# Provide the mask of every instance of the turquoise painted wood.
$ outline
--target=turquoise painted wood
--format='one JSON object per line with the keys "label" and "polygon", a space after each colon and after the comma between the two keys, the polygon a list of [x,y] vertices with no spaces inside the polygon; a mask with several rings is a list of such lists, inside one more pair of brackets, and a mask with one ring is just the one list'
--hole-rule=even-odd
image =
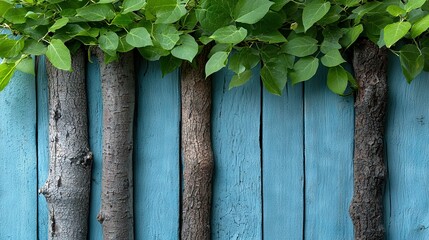
{"label": "turquoise painted wood", "polygon": [[389,102],[386,137],[387,141],[387,147],[386,151],[389,174],[389,182],[386,195],[386,228],[388,232],[388,239],[396,240],[403,239],[409,239],[418,240],[429,239],[429,191],[427,190],[429,185],[429,150],[428,146],[429,140],[429,107],[427,103],[429,96],[429,73],[422,74],[410,84],[406,83],[402,76],[398,61],[393,59],[389,66]]}
{"label": "turquoise painted wood", "polygon": [[134,176],[134,203],[135,235],[136,239],[149,239],[158,240],[179,238],[180,186],[180,126],[180,111],[179,78],[177,71],[162,78],[159,63],[147,62],[140,59],[136,62],[137,77],[138,81],[137,96],[138,101],[136,113]]}
{"label": "turquoise painted wood", "polygon": [[281,97],[275,96],[263,90],[263,96],[262,138],[263,180],[263,231],[264,239],[285,239],[285,235],[289,239],[302,239],[304,222],[304,143],[303,94],[302,83],[293,87],[288,85]]}
{"label": "turquoise painted wood", "polygon": [[34,76],[24,74],[20,73],[16,73],[9,84],[0,95],[0,137],[1,141],[0,148],[0,239],[31,239],[37,237],[37,162],[36,135],[36,109],[35,80]]}
{"label": "turquoise painted wood", "polygon": [[261,91],[259,77],[256,73],[249,83],[240,88],[228,91],[228,84],[232,76],[231,72],[224,70],[214,75],[213,82],[212,136],[215,163],[212,210],[212,239],[262,239],[262,204],[261,171],[260,129],[261,109]]}
{"label": "turquoise painted wood", "polygon": [[354,124],[353,97],[340,97],[329,91],[326,86],[326,69],[321,69],[315,78],[305,84],[304,118],[305,128],[304,132],[305,160],[305,220],[304,239],[353,239],[353,227],[348,212],[349,205],[351,201],[353,192],[353,174],[352,170],[353,156],[353,136]]}
{"label": "turquoise painted wood", "polygon": [[[43,187],[48,177],[49,165],[49,138],[48,134],[49,124],[48,97],[49,97],[48,84],[45,61],[45,57],[41,57],[38,59],[37,72],[37,146],[38,154],[37,163],[38,170],[37,189]],[[38,235],[39,239],[46,239],[48,235],[48,210],[46,200],[43,195],[39,195],[38,198],[37,214],[38,224]]]}

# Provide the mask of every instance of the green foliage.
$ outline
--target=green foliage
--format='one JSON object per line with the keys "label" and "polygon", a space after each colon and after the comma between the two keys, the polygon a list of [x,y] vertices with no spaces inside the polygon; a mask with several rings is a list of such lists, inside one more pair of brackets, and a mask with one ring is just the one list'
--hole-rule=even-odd
{"label": "green foliage", "polygon": [[272,93],[280,96],[289,78],[293,85],[309,80],[314,76],[321,65],[328,68],[327,85],[334,93],[343,94],[348,87],[357,88],[352,75],[344,68],[349,48],[360,38],[365,37],[383,47],[389,48],[399,57],[404,75],[409,82],[423,71],[429,71],[429,3],[425,0],[395,0],[379,1],[357,0],[312,0],[300,1],[282,0],[103,0],[93,1],[49,0],[39,1],[17,0],[0,0],[0,26],[7,31],[0,35],[0,56],[3,60],[0,66],[0,90],[4,88],[16,70],[33,73],[31,55],[45,55],[56,68],[71,71],[71,56],[78,47],[85,46],[89,49],[99,47],[106,55],[106,62],[114,61],[118,54],[136,49],[146,59],[151,61],[160,60],[163,74],[167,74],[181,65],[182,61],[193,62],[202,47],[208,44],[213,46],[204,71],[208,77],[226,66],[234,73],[228,88],[241,86],[250,80],[255,67],[259,67],[263,86]]}

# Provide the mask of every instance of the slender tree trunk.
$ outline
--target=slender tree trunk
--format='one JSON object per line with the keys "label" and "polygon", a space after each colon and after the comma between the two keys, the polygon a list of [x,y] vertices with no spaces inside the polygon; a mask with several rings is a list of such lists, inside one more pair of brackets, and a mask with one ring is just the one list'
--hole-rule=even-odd
{"label": "slender tree trunk", "polygon": [[116,240],[134,239],[133,218],[133,190],[132,167],[133,141],[133,128],[135,97],[135,84],[133,52],[121,54],[118,61],[107,64],[104,63],[104,55],[99,48],[97,53],[100,64],[100,68],[102,84],[103,114],[103,132],[102,136],[103,148],[102,185],[102,199],[101,210],[97,218],[103,226],[103,239],[108,240],[112,239]]}
{"label": "slender tree trunk", "polygon": [[373,43],[366,39],[361,39],[357,44],[354,50],[353,66],[359,89],[355,101],[355,136],[354,159],[354,194],[350,209],[350,214],[354,225],[355,239],[361,240],[366,239],[384,239],[383,212],[383,195],[384,183],[386,172],[384,161],[384,153],[383,149],[385,116],[387,99],[387,56],[386,49],[380,49]]}
{"label": "slender tree trunk", "polygon": [[181,72],[182,84],[181,90],[182,96],[182,128],[181,133],[182,151],[184,163],[184,189],[182,203],[182,219],[181,240],[206,240],[210,239],[210,218],[212,190],[213,156],[211,141],[211,131],[210,127],[211,115],[211,81],[205,78],[204,67],[206,62],[209,49],[206,47],[201,55],[197,56],[197,68],[192,67],[189,63],[183,63]]}
{"label": "slender tree trunk", "polygon": [[87,104],[85,74],[85,54],[81,48],[72,58],[72,64],[73,72],[58,70],[49,63],[47,65],[49,92],[49,138],[50,158],[49,175],[47,181],[40,191],[46,198],[49,210],[49,239],[62,239],[79,240],[87,238],[89,207],[90,183],[92,159],[92,155],[89,151],[88,136]]}

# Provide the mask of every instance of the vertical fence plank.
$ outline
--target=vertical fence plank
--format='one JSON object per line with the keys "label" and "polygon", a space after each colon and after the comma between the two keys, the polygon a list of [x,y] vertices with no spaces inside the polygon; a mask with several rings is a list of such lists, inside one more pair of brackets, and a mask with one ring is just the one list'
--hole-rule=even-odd
{"label": "vertical fence plank", "polygon": [[177,71],[162,78],[159,62],[147,62],[140,59],[137,64],[138,90],[138,96],[135,138],[134,181],[134,204],[135,232],[136,239],[179,239],[179,193],[180,189],[179,146],[180,101],[179,88],[179,77]]}
{"label": "vertical fence plank", "polygon": [[263,100],[262,137],[263,145],[262,149],[263,155],[263,203],[264,239],[283,239],[287,236],[288,239],[301,239],[303,234],[304,208],[303,200],[304,192],[303,186],[304,180],[304,149],[303,142],[304,140],[302,84],[294,87],[288,86],[281,97],[275,96],[264,90]]}
{"label": "vertical fence plank", "polygon": [[305,115],[305,234],[305,239],[353,239],[353,226],[348,211],[353,192],[353,174],[352,170],[353,156],[354,120],[353,97],[344,97],[338,96],[328,90],[326,86],[326,69],[321,69],[316,77],[305,84]]}
{"label": "vertical fence plank", "polygon": [[416,78],[411,84],[408,84],[404,78],[398,61],[396,57],[390,59],[389,70],[389,88],[388,111],[387,130],[386,134],[387,144],[387,156],[389,176],[389,187],[386,196],[388,209],[385,210],[387,214],[385,223],[388,234],[388,239],[409,239],[418,240],[429,239],[429,191],[427,190],[429,185],[429,150],[428,146],[429,138],[429,108],[427,103],[429,96],[429,74],[425,73]]}
{"label": "vertical fence plank", "polygon": [[9,84],[0,94],[0,138],[2,141],[0,148],[0,239],[34,239],[37,235],[37,170],[36,127],[36,101],[35,80],[33,76],[17,72],[12,79]]}
{"label": "vertical fence plank", "polygon": [[[37,129],[38,169],[38,190],[45,184],[48,176],[49,166],[49,141],[48,130],[49,126],[48,91],[48,82],[45,61],[45,57],[39,57],[37,69]],[[38,239],[48,239],[48,210],[46,200],[44,196],[40,194],[38,197]]]}
{"label": "vertical fence plank", "polygon": [[212,239],[261,239],[262,235],[261,182],[261,155],[259,139],[261,109],[261,94],[259,76],[256,72],[250,82],[239,88],[228,90],[228,85],[232,76],[230,71],[224,70],[213,76],[212,138],[213,142],[215,169],[214,174],[212,213]]}
{"label": "vertical fence plank", "polygon": [[89,231],[89,239],[94,240],[102,239],[102,225],[96,220],[101,207],[101,192],[102,158],[102,102],[101,83],[99,63],[95,56],[92,56],[91,62],[88,63],[86,72],[87,82],[88,109],[89,137],[90,150],[91,150],[93,154],[92,176],[91,183]]}

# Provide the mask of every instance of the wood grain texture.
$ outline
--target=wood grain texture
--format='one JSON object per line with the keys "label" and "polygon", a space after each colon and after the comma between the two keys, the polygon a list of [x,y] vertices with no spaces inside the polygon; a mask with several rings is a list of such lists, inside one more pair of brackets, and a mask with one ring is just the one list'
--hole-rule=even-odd
{"label": "wood grain texture", "polygon": [[255,73],[250,82],[239,88],[228,90],[228,85],[232,76],[230,71],[223,70],[213,76],[212,139],[213,143],[215,167],[214,174],[212,212],[212,239],[262,239],[262,231],[261,156],[259,139],[260,135],[261,101],[261,93],[259,76]]}
{"label": "wood grain texture", "polygon": [[275,96],[264,90],[263,95],[262,139],[263,165],[263,223],[264,239],[282,239],[286,236],[290,239],[301,239],[303,231],[304,211],[304,146],[303,99],[302,84],[293,87],[288,85],[281,97]]}
{"label": "wood grain texture", "polygon": [[387,144],[386,148],[388,168],[388,186],[386,196],[386,214],[385,221],[387,233],[387,239],[395,240],[406,239],[420,240],[429,239],[429,193],[427,189],[429,185],[429,150],[428,146],[429,138],[429,108],[427,102],[429,95],[429,73],[424,73],[419,76],[409,85],[403,77],[399,63],[393,55],[390,59],[388,81],[389,90],[386,140]]}
{"label": "wood grain texture", "polygon": [[9,84],[0,94],[0,139],[3,141],[0,145],[0,239],[34,239],[37,233],[37,161],[36,138],[36,100],[35,81],[34,76],[24,74],[17,72],[11,80]]}
{"label": "wood grain texture", "polygon": [[102,167],[102,100],[100,70],[98,60],[95,56],[92,56],[92,62],[87,63],[87,71],[86,71],[88,99],[89,139],[90,148],[93,154],[92,176],[91,181],[90,211],[89,220],[89,234],[88,238],[92,240],[97,240],[102,238],[102,225],[97,220],[97,216],[101,206],[101,189]]}
{"label": "wood grain texture", "polygon": [[156,240],[171,239],[179,239],[179,221],[180,161],[179,153],[180,109],[179,80],[178,70],[162,78],[159,62],[147,62],[139,58],[136,63],[137,87],[137,112],[135,134],[135,155],[134,166],[135,186],[134,190],[135,234],[135,239],[152,239]]}
{"label": "wood grain texture", "polygon": [[[39,190],[45,183],[48,177],[49,169],[49,137],[48,133],[49,129],[49,119],[48,100],[49,96],[48,89],[48,81],[46,69],[45,59],[44,55],[38,59],[37,74],[37,147],[38,153],[37,166],[38,176],[37,174],[38,188]],[[43,195],[38,195],[38,202],[37,216],[38,220],[38,239],[48,239],[48,228],[49,214],[46,199]]]}
{"label": "wood grain texture", "polygon": [[353,174],[352,170],[353,154],[353,125],[354,121],[353,110],[353,97],[343,97],[336,95],[326,88],[326,69],[319,69],[317,77],[304,84],[305,106],[304,104],[305,130],[305,233],[304,239],[353,239],[353,226],[348,211],[353,191]]}

